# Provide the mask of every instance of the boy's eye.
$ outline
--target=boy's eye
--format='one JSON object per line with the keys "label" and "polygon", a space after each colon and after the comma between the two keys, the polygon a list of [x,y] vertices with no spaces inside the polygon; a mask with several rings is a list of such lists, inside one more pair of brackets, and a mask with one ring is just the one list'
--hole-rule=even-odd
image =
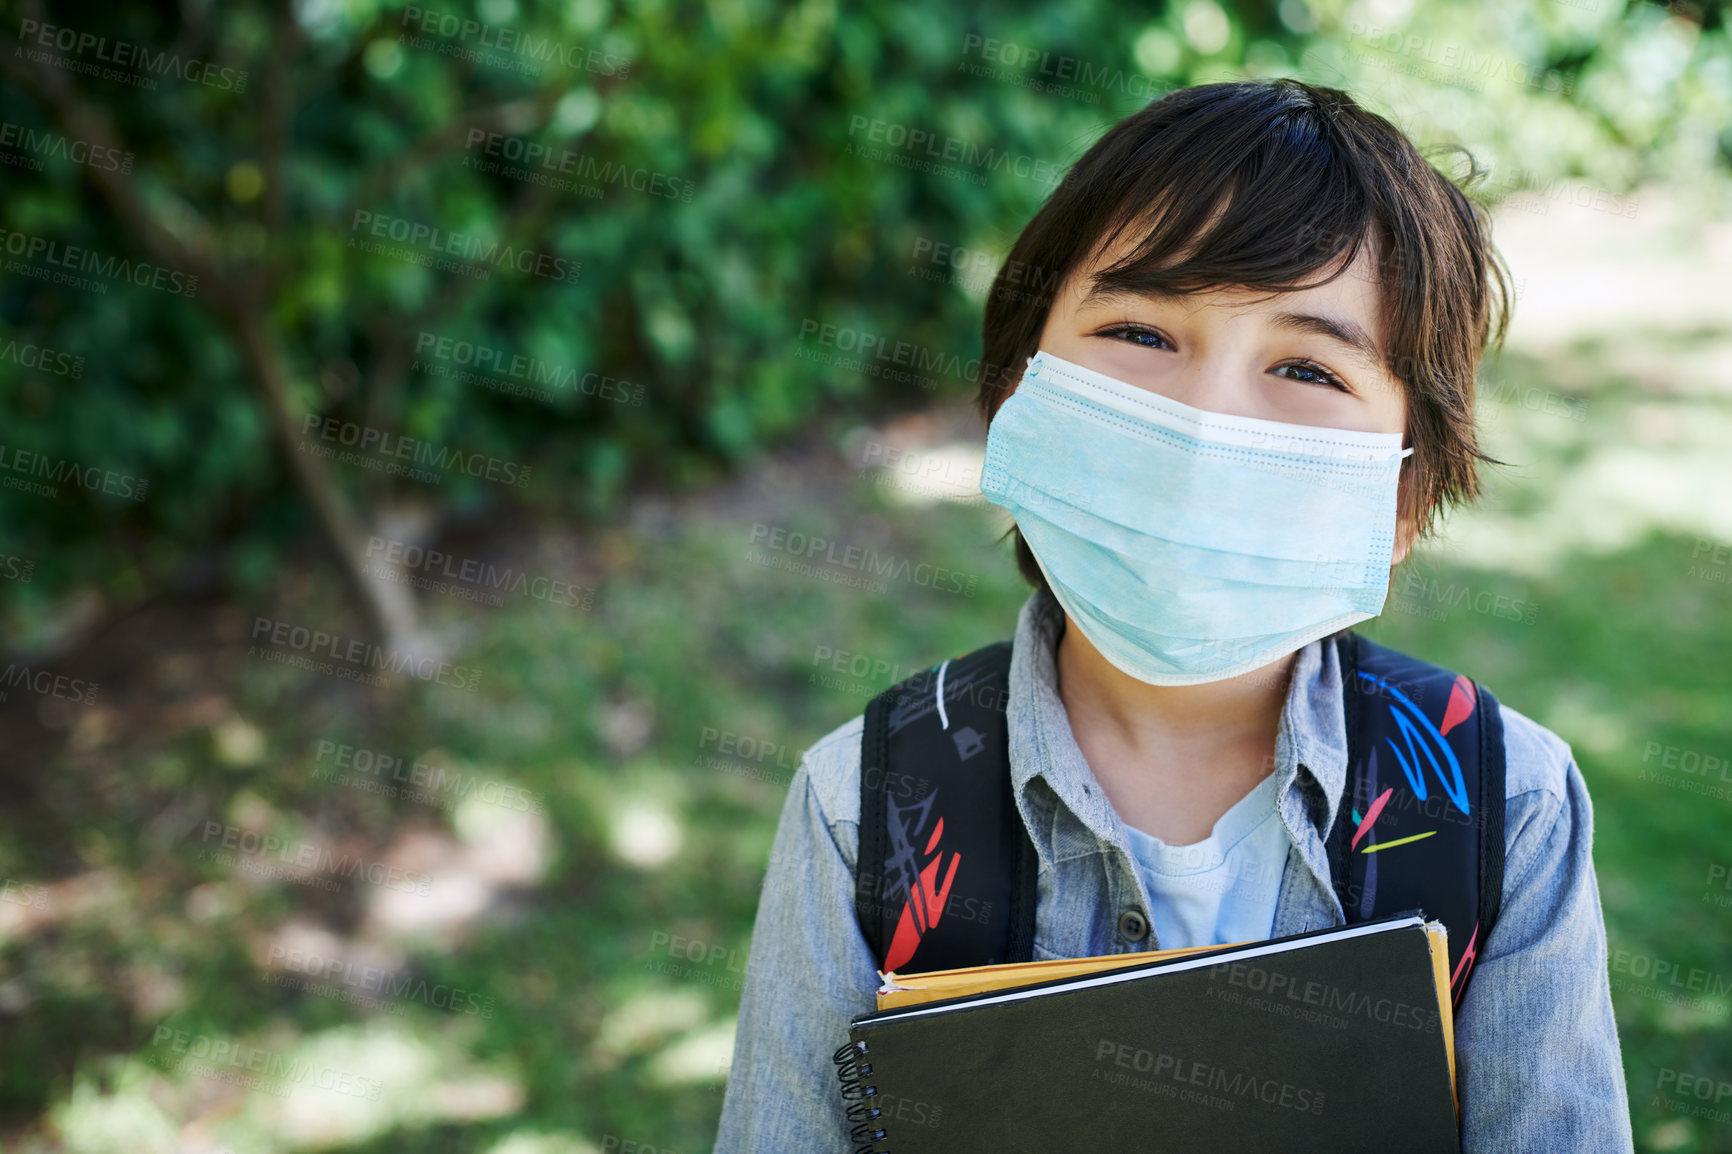
{"label": "boy's eye", "polygon": [[1120,325],[1103,330],[1099,335],[1120,338],[1124,338],[1149,348],[1172,347],[1162,335],[1151,329],[1134,325]]}
{"label": "boy's eye", "polygon": [[[1292,378],[1302,383],[1332,388],[1343,393],[1352,394],[1352,390],[1333,373],[1314,362],[1301,360],[1277,366],[1276,371],[1291,369],[1303,374]],[[1149,348],[1172,348],[1171,344],[1160,332],[1138,325],[1116,325],[1100,331],[1099,336],[1122,339]]]}
{"label": "boy's eye", "polygon": [[1300,361],[1277,366],[1277,371],[1284,369],[1293,369],[1309,376],[1293,377],[1303,383],[1321,385],[1345,392],[1352,392],[1339,378],[1321,366],[1310,362]]}

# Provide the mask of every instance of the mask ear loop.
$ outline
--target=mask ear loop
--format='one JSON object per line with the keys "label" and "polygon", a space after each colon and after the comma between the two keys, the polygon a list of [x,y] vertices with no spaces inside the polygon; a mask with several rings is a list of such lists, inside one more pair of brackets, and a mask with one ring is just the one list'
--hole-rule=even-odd
{"label": "mask ear loop", "polygon": [[1415,450],[1414,447],[1408,447],[1399,454],[1399,459],[1404,459],[1413,454]]}

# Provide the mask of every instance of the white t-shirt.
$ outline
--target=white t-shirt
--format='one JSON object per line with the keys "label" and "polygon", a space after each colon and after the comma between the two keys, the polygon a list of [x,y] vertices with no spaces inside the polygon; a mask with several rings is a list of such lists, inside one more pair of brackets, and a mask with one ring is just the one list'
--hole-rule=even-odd
{"label": "white t-shirt", "polygon": [[1278,891],[1291,840],[1275,809],[1275,774],[1271,773],[1219,818],[1207,839],[1187,845],[1172,846],[1126,823],[1130,846],[1153,905],[1149,912],[1159,949],[1165,949],[1264,940],[1272,935]]}

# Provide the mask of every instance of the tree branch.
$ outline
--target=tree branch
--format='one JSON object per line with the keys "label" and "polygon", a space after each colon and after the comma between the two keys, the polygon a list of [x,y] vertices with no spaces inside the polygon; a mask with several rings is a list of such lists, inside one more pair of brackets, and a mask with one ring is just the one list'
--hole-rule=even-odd
{"label": "tree branch", "polygon": [[[208,229],[198,220],[179,233],[168,228],[148,206],[136,185],[119,173],[96,167],[85,169],[119,221],[145,239],[145,246],[164,264],[200,277],[200,300],[226,324],[237,341],[263,403],[274,438],[301,495],[308,502],[327,541],[334,548],[346,579],[357,595],[373,632],[399,651],[420,656],[430,653],[430,644],[418,630],[413,596],[403,587],[366,576],[366,529],[345,499],[322,458],[300,450],[302,419],[293,400],[287,354],[269,330],[263,298],[252,285],[237,285],[222,269]],[[64,75],[0,53],[0,67],[18,86],[30,92],[51,110],[67,134],[100,148],[124,152],[108,115],[84,102]]]}
{"label": "tree branch", "polygon": [[288,358],[257,312],[246,310],[237,315],[236,333],[246,361],[265,398],[271,427],[284,458],[330,543],[336,548],[346,578],[365,609],[375,632],[400,654],[417,657],[431,655],[433,646],[420,632],[413,597],[404,586],[368,577],[366,555],[369,533],[342,496],[320,458],[304,449],[285,370]]}

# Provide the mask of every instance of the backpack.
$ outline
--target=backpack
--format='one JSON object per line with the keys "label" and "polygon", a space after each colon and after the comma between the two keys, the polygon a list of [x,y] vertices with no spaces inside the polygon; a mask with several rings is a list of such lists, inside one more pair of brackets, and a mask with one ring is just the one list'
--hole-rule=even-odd
{"label": "backpack", "polygon": [[[917,674],[873,697],[864,714],[855,917],[881,971],[907,973],[1032,960],[1038,859],[1012,795],[1006,718],[1011,642],[1002,640]],[[1342,629],[1323,641],[1336,646],[1343,683],[1348,763],[1343,795],[1325,843],[1333,884],[1349,925],[1415,909],[1447,926],[1452,1006],[1459,1007],[1477,952],[1498,918],[1503,881],[1505,772],[1501,715],[1494,695],[1467,678]]]}

